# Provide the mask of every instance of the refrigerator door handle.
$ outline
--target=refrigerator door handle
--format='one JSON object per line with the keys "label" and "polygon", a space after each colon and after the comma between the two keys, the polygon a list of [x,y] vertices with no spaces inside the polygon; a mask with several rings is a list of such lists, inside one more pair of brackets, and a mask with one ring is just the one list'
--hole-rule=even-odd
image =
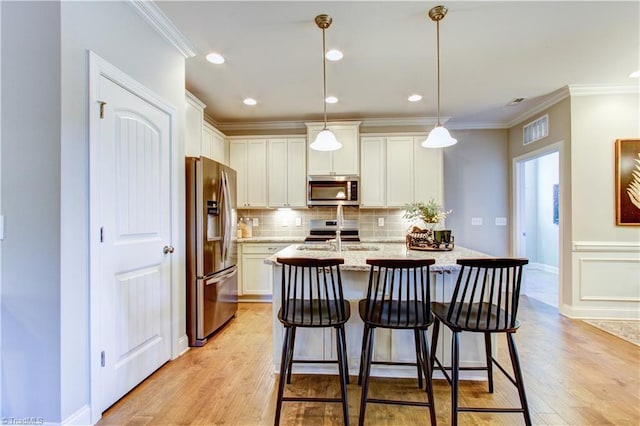
{"label": "refrigerator door handle", "polygon": [[228,252],[231,244],[231,235],[232,229],[231,218],[232,214],[230,205],[231,201],[230,196],[228,182],[228,177],[225,171],[221,171],[222,190],[223,200],[222,205],[224,213],[223,224],[223,254],[222,258],[225,263],[229,254]]}
{"label": "refrigerator door handle", "polygon": [[223,274],[222,274],[218,276],[212,277],[205,280],[205,285],[209,286],[210,285],[218,283],[226,280],[234,276],[237,272],[237,268],[238,267],[234,266],[231,268]]}

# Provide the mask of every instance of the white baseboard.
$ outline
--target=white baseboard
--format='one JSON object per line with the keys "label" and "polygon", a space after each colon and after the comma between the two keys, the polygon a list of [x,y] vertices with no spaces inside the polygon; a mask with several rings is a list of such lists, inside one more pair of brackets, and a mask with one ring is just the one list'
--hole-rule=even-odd
{"label": "white baseboard", "polygon": [[91,411],[89,405],[85,405],[78,410],[70,416],[62,421],[62,425],[92,425],[91,418]]}
{"label": "white baseboard", "polygon": [[172,359],[175,359],[181,356],[185,353],[190,349],[188,345],[188,338],[186,334],[178,338],[176,354]]}
{"label": "white baseboard", "polygon": [[564,304],[559,309],[561,314],[572,319],[592,319],[615,320],[640,320],[640,311],[633,309],[621,309],[617,307],[607,308],[599,308],[587,307],[589,308],[574,307]]}
{"label": "white baseboard", "polygon": [[529,263],[528,268],[530,269],[539,270],[545,272],[558,274],[559,270],[560,269],[556,266],[549,265],[540,263]]}

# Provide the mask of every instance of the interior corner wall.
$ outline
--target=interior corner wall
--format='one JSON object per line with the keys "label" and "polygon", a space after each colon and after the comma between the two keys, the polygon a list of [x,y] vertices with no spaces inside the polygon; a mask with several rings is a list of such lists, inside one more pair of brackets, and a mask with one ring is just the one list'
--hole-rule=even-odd
{"label": "interior corner wall", "polygon": [[[509,218],[509,199],[510,185],[507,130],[493,129],[491,130],[451,130],[451,135],[459,141],[455,146],[444,148],[444,177],[445,209],[453,211],[446,221],[447,228],[453,229],[456,244],[496,256],[506,256],[509,252],[509,226],[495,226],[495,218]],[[471,218],[482,218],[483,222],[482,226],[471,226]]]}
{"label": "interior corner wall", "polygon": [[571,175],[572,209],[572,236],[573,294],[569,315],[582,318],[639,318],[640,311],[640,226],[617,226],[615,216],[615,140],[619,138],[640,138],[640,94],[636,93],[581,96],[571,96],[572,149]]}
{"label": "interior corner wall", "polygon": [[60,2],[12,2],[2,1],[1,6],[2,128],[1,202],[5,219],[5,231],[2,243],[2,330],[1,357],[2,383],[1,418],[5,419],[40,418],[46,422],[60,422],[60,316],[60,130],[60,69]]}
{"label": "interior corner wall", "polygon": [[[89,282],[89,182],[88,50],[92,51],[152,91],[176,109],[178,119],[177,130],[180,160],[184,156],[183,125],[184,120],[185,58],[161,36],[126,2],[79,2],[63,1],[61,5],[61,14],[62,82],[61,209],[61,301],[63,314],[61,326],[61,369],[62,373],[61,394],[61,416],[64,423],[89,424],[90,387]],[[177,312],[179,319],[172,327],[172,331],[179,330],[186,332],[186,313]],[[178,174],[178,188],[184,188],[184,162],[179,160],[182,169]],[[176,255],[174,266],[184,272],[184,259]],[[171,203],[184,206],[184,190]],[[175,241],[176,252],[183,252],[184,242]],[[182,290],[180,297],[184,298],[184,282],[172,283]],[[184,215],[178,218],[178,228],[184,229]],[[179,300],[175,306],[185,306],[184,300]]]}
{"label": "interior corner wall", "polygon": [[[560,185],[560,221],[559,238],[560,242],[559,263],[560,276],[559,281],[561,289],[560,304],[570,305],[573,296],[572,281],[572,239],[571,228],[573,205],[572,207],[571,184],[572,132],[571,100],[567,89],[567,96],[555,104],[509,129],[509,158],[510,176],[514,176],[513,163],[514,158],[532,155],[537,151],[543,151],[547,149],[552,149],[551,145],[560,144],[559,175]],[[523,126],[545,115],[549,116],[549,135],[542,139],[526,145],[523,142]],[[510,207],[514,206],[514,200],[510,198]],[[511,218],[516,214],[511,208]],[[562,312],[566,314],[566,309],[560,306]]]}

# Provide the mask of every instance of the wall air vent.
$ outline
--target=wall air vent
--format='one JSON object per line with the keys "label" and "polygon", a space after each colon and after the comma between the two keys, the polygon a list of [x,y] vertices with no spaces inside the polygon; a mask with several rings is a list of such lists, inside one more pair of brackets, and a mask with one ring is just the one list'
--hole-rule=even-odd
{"label": "wall air vent", "polygon": [[549,132],[548,123],[548,115],[545,115],[528,124],[523,127],[523,146],[536,141],[548,136]]}

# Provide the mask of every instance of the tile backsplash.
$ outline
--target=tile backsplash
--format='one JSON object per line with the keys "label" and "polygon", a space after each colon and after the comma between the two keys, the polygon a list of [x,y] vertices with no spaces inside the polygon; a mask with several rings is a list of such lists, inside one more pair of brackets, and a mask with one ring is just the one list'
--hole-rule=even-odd
{"label": "tile backsplash", "polygon": [[[309,233],[309,224],[311,219],[335,219],[337,209],[333,207],[311,207],[304,209],[283,210],[269,209],[237,209],[238,218],[245,218],[258,219],[258,225],[252,228],[253,237],[306,237]],[[405,211],[401,209],[361,209],[357,207],[349,207],[345,206],[343,210],[345,219],[353,219],[358,220],[360,237],[364,239],[369,238],[394,238],[403,239],[409,226],[409,222],[401,217]],[[379,218],[384,220],[384,226],[379,226]],[[300,220],[300,226],[296,226],[296,219]]]}

